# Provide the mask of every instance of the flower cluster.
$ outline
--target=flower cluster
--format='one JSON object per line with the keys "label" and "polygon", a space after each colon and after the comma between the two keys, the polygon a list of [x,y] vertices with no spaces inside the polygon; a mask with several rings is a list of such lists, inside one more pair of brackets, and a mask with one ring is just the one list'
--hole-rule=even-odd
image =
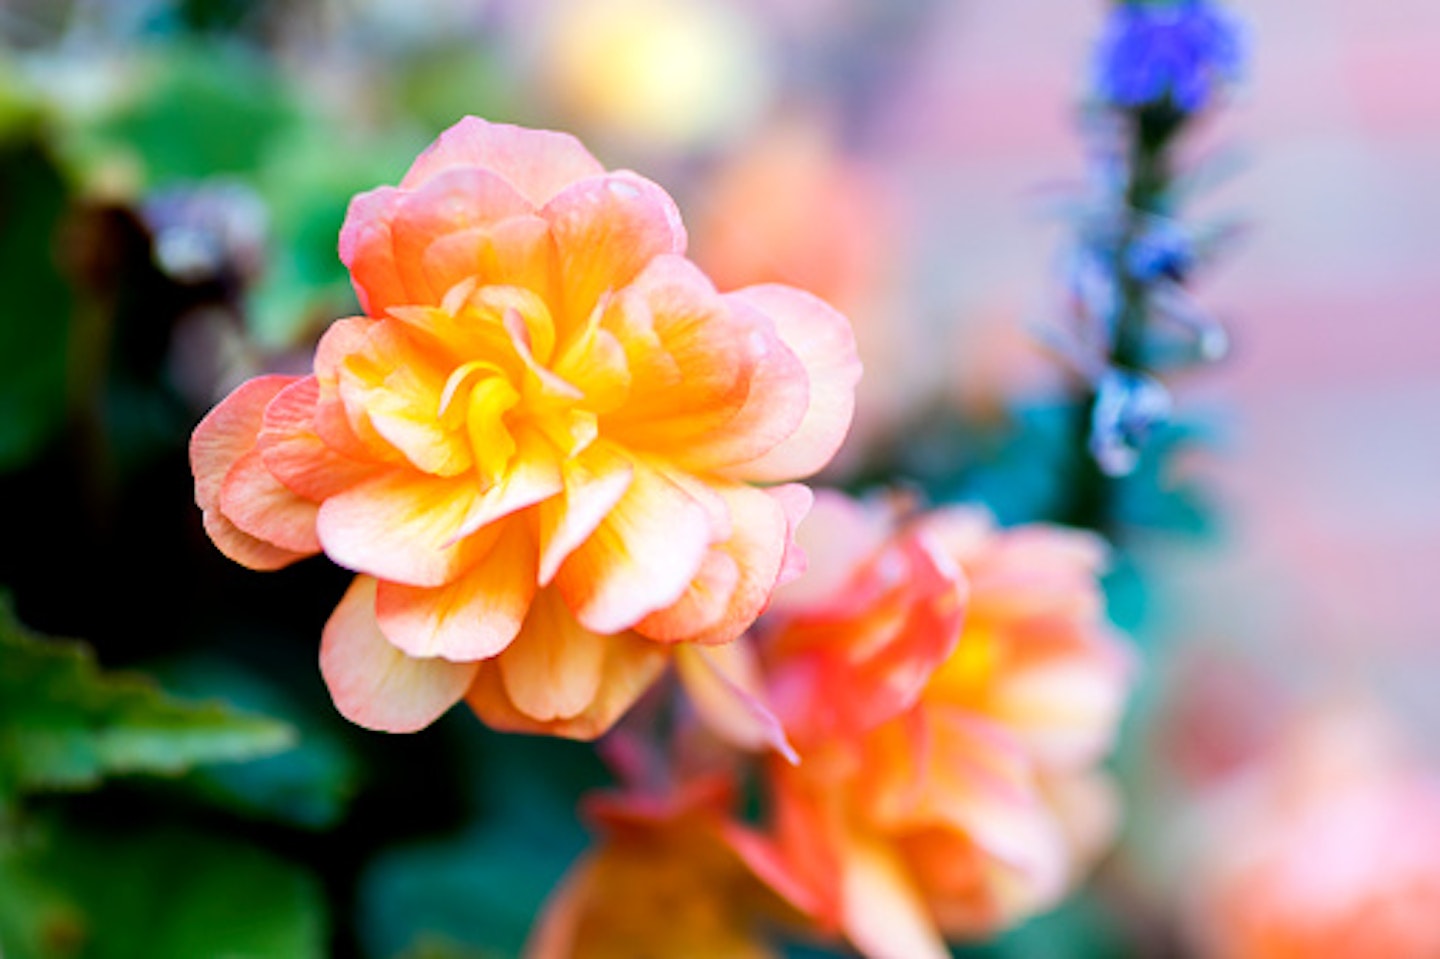
{"label": "flower cluster", "polygon": [[199,424],[190,453],[206,529],[225,555],[254,569],[274,569],[318,551],[359,574],[324,629],[320,666],[339,710],[358,724],[393,732],[420,729],[463,697],[494,727],[590,738],[604,731],[657,677],[675,644],[731,642],[752,623],[778,583],[802,568],[790,534],[810,503],[809,490],[787,481],[811,474],[830,460],[849,426],[859,368],[848,323],[822,301],[785,285],[761,285],[722,295],[684,255],[686,238],[675,204],[660,187],[630,172],[609,173],[572,137],[467,119],[445,132],[399,182],[356,197],[342,228],[339,247],[366,315],[336,321],[321,338],[310,376],[262,376],[240,386]]}
{"label": "flower cluster", "polygon": [[[945,957],[944,938],[980,938],[1053,905],[1110,839],[1115,819],[1113,791],[1097,767],[1113,738],[1131,672],[1127,650],[1105,622],[1096,576],[1103,555],[1099,542],[1087,534],[1040,526],[998,531],[983,513],[949,508],[900,523],[888,510],[823,494],[800,534],[815,563],[806,577],[781,590],[750,647],[739,644],[713,652],[721,673],[768,699],[792,743],[798,763],[772,753],[761,769],[771,805],[764,824],[726,827],[727,862],[742,861],[814,935],[841,935],[868,957]],[[745,729],[751,714],[737,695],[733,723],[710,721],[716,729]]]}

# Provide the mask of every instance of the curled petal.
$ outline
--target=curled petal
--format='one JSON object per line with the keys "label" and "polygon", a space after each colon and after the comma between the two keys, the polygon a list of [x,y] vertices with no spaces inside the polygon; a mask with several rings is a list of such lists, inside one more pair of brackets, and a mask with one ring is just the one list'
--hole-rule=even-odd
{"label": "curled petal", "polygon": [[561,467],[563,490],[561,495],[543,502],[538,510],[541,548],[539,582],[542,586],[550,584],[564,559],[591,535],[628,489],[634,470],[630,460],[604,444],[595,444],[579,456],[563,463]]}
{"label": "curled petal", "polygon": [[467,116],[448,129],[416,159],[400,183],[402,188],[412,189],[453,168],[478,167],[499,175],[538,208],[571,183],[602,174],[605,168],[572,135],[558,132],[528,129]]}
{"label": "curled petal", "polygon": [[853,417],[855,389],[862,372],[852,328],[842,315],[815,296],[785,285],[768,284],[750,287],[728,295],[732,299],[746,304],[772,319],[780,339],[799,359],[809,381],[809,398],[804,417],[797,429],[782,443],[756,459],[730,470],[734,475],[756,481],[777,481],[810,475],[827,464],[843,442]]}
{"label": "curled petal", "polygon": [[726,741],[745,750],[773,749],[794,765],[800,761],[778,719],[763,702],[762,681],[753,649],[742,639],[722,646],[704,647],[682,644],[675,651],[677,671],[689,697],[706,726]]}
{"label": "curled petal", "polygon": [[605,733],[660,675],[668,658],[664,648],[628,633],[604,637],[604,657],[596,695],[586,708],[573,716],[547,721],[539,720],[520,710],[510,699],[498,662],[483,662],[467,700],[480,719],[493,728],[510,732],[540,733],[581,740],[592,740]]}
{"label": "curled petal", "polygon": [[463,697],[478,670],[478,664],[411,658],[386,641],[375,619],[376,581],[368,576],[357,576],[324,628],[320,656],[320,669],[338,710],[353,722],[369,729],[388,732],[412,732],[426,727]]}
{"label": "curled petal", "polygon": [[476,564],[450,584],[433,588],[415,587],[389,581],[379,583],[375,610],[381,631],[400,650],[413,657],[440,657],[461,663],[497,656],[518,635],[535,590],[535,549],[531,535],[523,523],[512,521],[504,523],[492,547]]}

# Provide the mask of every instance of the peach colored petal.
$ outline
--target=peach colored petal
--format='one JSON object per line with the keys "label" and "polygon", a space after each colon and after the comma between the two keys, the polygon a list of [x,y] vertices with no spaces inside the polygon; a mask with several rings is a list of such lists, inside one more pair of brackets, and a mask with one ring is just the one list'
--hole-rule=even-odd
{"label": "peach colored petal", "polygon": [[1080,768],[1098,762],[1111,747],[1128,689],[1128,660],[1116,649],[1092,648],[1073,655],[1052,657],[1016,668],[997,681],[988,703],[987,714],[1017,732],[1040,762],[1060,768]]}
{"label": "peach colored petal", "polygon": [[841,880],[843,904],[843,926],[847,937],[867,959],[948,959],[950,954],[929,916],[923,897],[896,852],[885,841],[853,832],[843,842],[841,857]]}
{"label": "peach colored petal", "polygon": [[315,417],[319,395],[319,383],[312,375],[293,383],[278,394],[265,409],[264,426],[259,435],[256,446],[263,458],[266,469],[297,495],[318,502],[356,484],[374,474],[377,467],[373,464],[346,457],[325,443],[316,432]]}
{"label": "peach colored petal", "polygon": [[237,528],[249,535],[289,551],[308,555],[319,551],[320,547],[315,530],[317,507],[315,503],[299,496],[282,484],[267,470],[260,450],[252,450],[240,459],[226,476],[220,492],[219,509]]}
{"label": "peach colored petal", "polygon": [[202,512],[203,527],[219,551],[228,558],[252,570],[263,571],[277,570],[314,554],[289,551],[244,533],[215,509]]}
{"label": "peach colored petal", "polygon": [[593,632],[612,633],[628,628],[647,614],[677,601],[699,570],[711,542],[712,528],[705,506],[650,463],[634,459],[632,480],[626,491],[593,532],[562,564],[554,581],[578,620]]}
{"label": "peach colored petal", "polygon": [[474,663],[453,663],[439,658],[419,659],[406,656],[386,640],[375,621],[376,581],[368,576],[357,576],[323,629],[320,657],[320,669],[338,710],[352,722],[369,729],[388,732],[414,732],[430,724],[464,696],[479,666]]}
{"label": "peach colored petal", "polygon": [[664,668],[668,657],[664,648],[628,633],[605,637],[605,656],[596,696],[585,710],[571,717],[546,722],[538,720],[517,709],[510,699],[498,664],[493,661],[482,662],[467,700],[480,719],[493,728],[503,731],[546,734],[581,740],[592,740],[605,733],[656,680]]}
{"label": "peach colored petal", "polygon": [[425,256],[434,242],[459,231],[495,225],[507,219],[533,213],[534,207],[503,178],[482,168],[458,167],[444,171],[403,196],[393,210],[393,220],[390,227],[393,259],[412,304],[438,305],[455,280],[436,287],[425,269]]}
{"label": "peach colored petal", "polygon": [[683,226],[673,200],[659,186],[634,173],[622,172],[587,178],[572,184],[547,201],[540,214],[549,221],[556,245],[562,285],[561,312],[573,326],[587,320],[603,293],[627,286],[656,255],[683,253],[686,240]]}
{"label": "peach colored petal", "polygon": [[799,763],[799,757],[789,742],[779,721],[764,703],[759,665],[752,648],[741,639],[726,645],[706,648],[687,644],[676,647],[675,660],[678,674],[690,700],[704,724],[725,741],[747,751],[773,749],[792,763]]}
{"label": "peach colored petal", "polygon": [[239,460],[253,449],[263,424],[266,406],[284,389],[300,378],[292,376],[268,375],[253,378],[241,384],[204,417],[193,431],[189,445],[189,455],[192,472],[195,478],[195,501],[203,511],[217,506],[225,477]]}
{"label": "peach colored petal", "polygon": [[339,234],[339,257],[350,271],[351,281],[362,308],[368,315],[383,316],[389,308],[416,301],[406,287],[393,252],[391,223],[404,193],[392,187],[381,187],[358,195],[351,200]]}
{"label": "peach colored petal", "polygon": [[[688,442],[677,445],[673,455],[676,463],[697,472],[717,471],[737,475],[746,470],[743,465],[789,441],[803,423],[811,396],[807,372],[799,358],[781,339],[769,319],[738,300],[729,301],[730,324],[743,336],[744,358],[740,368],[746,373],[744,399],[731,409],[721,405],[703,418],[708,420],[721,411],[727,413],[719,423],[691,426]],[[701,370],[720,359],[707,353],[699,353],[692,362],[680,361],[687,380],[692,377],[692,370]],[[788,479],[800,474],[787,474],[775,478]]]}
{"label": "peach colored petal", "polygon": [[603,174],[604,168],[573,135],[558,132],[528,129],[467,116],[449,128],[415,160],[401,182],[402,188],[415,188],[447,170],[468,167],[481,167],[502,177],[535,206],[541,206],[568,185],[582,179]]}
{"label": "peach colored petal", "polygon": [[808,506],[809,491],[800,486],[766,491],[733,484],[715,487],[723,499],[731,528],[731,536],[711,549],[698,575],[678,602],[645,618],[636,627],[643,634],[662,641],[683,641],[709,644],[728,643],[743,633],[763,611],[781,575],[790,544],[791,523],[785,506],[800,510]]}
{"label": "peach colored petal", "polygon": [[773,481],[804,477],[819,470],[831,459],[844,440],[853,417],[855,389],[862,373],[852,329],[844,317],[817,297],[794,288],[770,283],[748,288],[729,294],[729,298],[749,305],[772,320],[782,342],[798,357],[809,380],[809,401],[801,424],[783,443],[742,466],[732,468],[733,475],[756,481]]}
{"label": "peach colored petal", "polygon": [[421,269],[430,289],[441,292],[442,298],[458,284],[471,280],[478,286],[499,284],[525,288],[553,303],[558,295],[558,280],[554,246],[547,221],[536,215],[516,215],[490,224],[457,229],[431,241],[425,249],[420,262]]}
{"label": "peach colored petal", "polygon": [[597,635],[580,625],[554,590],[546,590],[536,597],[519,635],[497,660],[508,699],[518,710],[540,723],[572,718],[591,706],[598,692],[610,637]]}
{"label": "peach colored petal", "polygon": [[536,560],[533,539],[523,523],[513,521],[505,523],[494,545],[476,564],[449,585],[425,589],[382,580],[377,591],[376,614],[380,629],[391,643],[408,655],[416,657],[441,657],[458,663],[494,657],[507,647],[519,632],[534,593]]}
{"label": "peach colored petal", "polygon": [[575,458],[565,461],[561,466],[563,493],[540,504],[538,516],[541,551],[538,581],[543,586],[550,584],[564,560],[591,535],[628,489],[634,470],[631,461],[607,444],[597,443]]}
{"label": "peach colored petal", "polygon": [[317,532],[326,553],[341,566],[412,586],[441,586],[454,580],[470,566],[474,558],[464,541],[453,540],[481,496],[471,477],[439,478],[397,468],[378,475],[327,499],[319,508]]}

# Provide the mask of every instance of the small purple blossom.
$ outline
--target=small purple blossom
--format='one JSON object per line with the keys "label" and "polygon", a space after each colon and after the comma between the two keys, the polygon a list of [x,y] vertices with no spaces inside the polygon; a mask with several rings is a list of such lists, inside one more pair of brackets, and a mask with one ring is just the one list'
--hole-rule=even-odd
{"label": "small purple blossom", "polygon": [[1163,0],[1159,2],[1132,2],[1120,2],[1113,10],[1100,38],[1095,65],[1095,85],[1100,98],[1120,108],[1136,108],[1158,104],[1168,98],[1175,108],[1188,115],[1204,108],[1220,85],[1239,78],[1245,62],[1245,31],[1237,19],[1208,0]]}

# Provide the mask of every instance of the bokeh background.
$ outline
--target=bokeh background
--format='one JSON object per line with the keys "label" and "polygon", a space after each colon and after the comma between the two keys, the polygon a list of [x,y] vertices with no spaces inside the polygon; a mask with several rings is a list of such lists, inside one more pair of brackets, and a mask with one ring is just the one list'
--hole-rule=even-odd
{"label": "bokeh background", "polygon": [[[1071,226],[1062,211],[1085,186],[1086,154],[1078,131],[1092,44],[1108,5],[1017,0],[315,0],[0,0],[0,583],[27,627],[90,642],[104,666],[145,669],[176,693],[217,697],[294,723],[301,745],[270,759],[34,800],[26,814],[51,835],[45,873],[88,892],[43,930],[49,955],[180,956],[214,904],[163,907],[155,878],[253,896],[274,955],[513,956],[540,900],[584,840],[572,799],[605,775],[586,747],[485,735],[468,715],[404,740],[358,732],[333,715],[314,664],[318,634],[346,579],[322,559],[267,577],[231,566],[203,539],[184,451],[189,429],[218,397],[254,372],[301,369],[326,322],[356,309],[334,242],[350,195],[397,179],[416,152],[462,114],[572,130],[610,167],[631,167],[668,187],[684,212],[695,258],[725,287],[774,278],[816,290],[853,317],[867,369],[854,436],[826,479],[855,489],[906,481],[934,499],[979,499],[1006,521],[1064,518],[1074,435],[1062,423],[1077,384],[1036,332],[1064,323],[1059,255]],[[1242,835],[1227,811],[1239,780],[1313,749],[1350,771],[1353,751],[1426,779],[1440,722],[1440,276],[1440,9],[1432,1],[1249,0],[1234,7],[1251,25],[1252,64],[1244,83],[1204,118],[1184,155],[1199,184],[1191,215],[1239,224],[1238,238],[1193,289],[1230,332],[1230,355],[1176,380],[1178,430],[1123,492],[1111,610],[1140,647],[1144,673],[1118,763],[1130,812],[1125,838],[1090,887],[1056,915],[968,956],[1163,956],[1201,951],[1216,914],[1186,890],[1215,835]],[[134,951],[158,922],[169,945]]]}

